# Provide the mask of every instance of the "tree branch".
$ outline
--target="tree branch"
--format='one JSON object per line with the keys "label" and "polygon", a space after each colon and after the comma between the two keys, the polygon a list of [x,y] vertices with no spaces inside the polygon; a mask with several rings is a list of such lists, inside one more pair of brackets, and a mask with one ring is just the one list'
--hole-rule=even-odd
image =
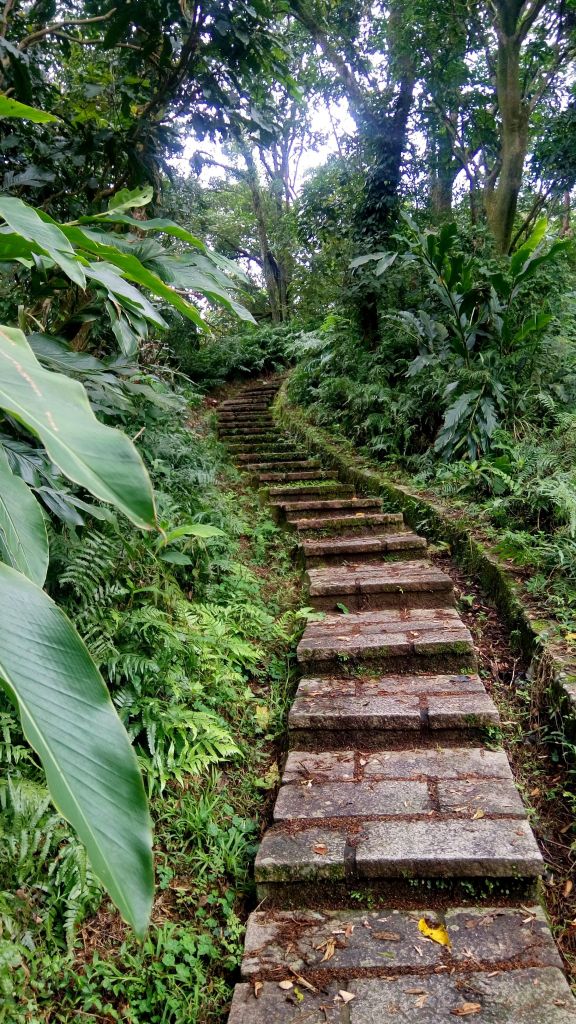
{"label": "tree branch", "polygon": [[74,19],[67,19],[57,22],[51,23],[24,38],[18,45],[18,49],[24,51],[31,45],[48,35],[56,34],[61,30],[71,27],[96,23],[100,23],[110,19],[116,12],[118,8],[113,8],[105,14],[88,18]]}

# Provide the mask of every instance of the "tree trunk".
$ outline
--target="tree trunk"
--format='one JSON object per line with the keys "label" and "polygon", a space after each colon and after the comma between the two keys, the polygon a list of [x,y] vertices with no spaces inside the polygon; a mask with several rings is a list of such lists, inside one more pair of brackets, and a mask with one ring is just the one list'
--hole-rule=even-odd
{"label": "tree trunk", "polygon": [[569,191],[565,191],[563,195],[563,209],[562,224],[560,232],[560,237],[572,237],[571,218],[571,197]]}
{"label": "tree trunk", "polygon": [[279,290],[279,270],[278,265],[270,249],[266,219],[256,164],[249,146],[241,138],[237,138],[247,169],[247,181],[249,186],[257,229],[264,280],[270,308],[272,323],[280,323],[284,320],[281,298]]}
{"label": "tree trunk", "polygon": [[520,59],[521,43],[517,33],[509,34],[499,25],[496,79],[498,105],[501,119],[501,143],[498,167],[488,178],[485,189],[484,202],[488,224],[500,252],[507,253],[510,248],[527,150],[530,109],[522,94]]}

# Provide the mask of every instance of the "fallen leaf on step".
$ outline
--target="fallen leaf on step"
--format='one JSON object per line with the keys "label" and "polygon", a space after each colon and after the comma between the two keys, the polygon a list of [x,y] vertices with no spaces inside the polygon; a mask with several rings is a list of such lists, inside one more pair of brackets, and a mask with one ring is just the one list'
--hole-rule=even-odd
{"label": "fallen leaf on step", "polygon": [[355,998],[355,994],[349,992],[344,990],[339,990],[338,995],[342,1002],[346,1004]]}
{"label": "fallen leaf on step", "polygon": [[423,1008],[427,1004],[429,997],[428,992],[423,994],[419,995],[414,1004],[415,1008]]}
{"label": "fallen leaf on step", "polygon": [[280,981],[278,984],[280,989],[287,991],[291,990],[293,987],[293,982],[287,979],[286,980]]}
{"label": "fallen leaf on step", "polygon": [[315,854],[322,855],[327,853],[327,845],[322,843],[318,843],[313,846],[313,851]]}
{"label": "fallen leaf on step", "polygon": [[408,989],[404,990],[406,994],[420,995],[425,994],[426,994],[426,990],[423,988],[410,988],[412,989]]}
{"label": "fallen leaf on step", "polygon": [[482,818],[486,815],[485,814],[484,810],[478,808],[474,814],[473,816],[473,820],[477,820]]}
{"label": "fallen leaf on step", "polygon": [[263,982],[261,981],[256,981],[254,984],[254,994],[255,998],[258,998],[259,994],[263,987]]}
{"label": "fallen leaf on step", "polygon": [[383,941],[387,941],[396,942],[401,940],[401,935],[398,933],[387,931],[374,931],[373,934],[374,938],[379,939]]}
{"label": "fallen leaf on step", "polygon": [[321,962],[327,961],[334,957],[335,952],[336,944],[334,939],[328,939],[324,944],[325,950]]}
{"label": "fallen leaf on step", "polygon": [[569,878],[565,883],[563,889],[563,896],[565,897],[569,896],[572,891],[573,887],[573,883]]}
{"label": "fallen leaf on step", "polygon": [[441,945],[450,948],[451,946],[451,941],[445,926],[441,924],[432,926],[428,924],[425,918],[421,918],[418,923],[419,930],[424,936]]}
{"label": "fallen leaf on step", "polygon": [[450,1013],[455,1016],[462,1017],[478,1014],[482,1008],[481,1004],[477,1003],[466,1002],[455,1008],[451,1009]]}

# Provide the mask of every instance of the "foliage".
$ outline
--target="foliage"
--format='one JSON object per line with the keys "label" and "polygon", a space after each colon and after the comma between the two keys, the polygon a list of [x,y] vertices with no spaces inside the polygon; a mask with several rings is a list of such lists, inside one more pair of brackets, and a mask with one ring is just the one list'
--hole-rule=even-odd
{"label": "foliage", "polygon": [[211,338],[201,339],[185,320],[174,324],[164,339],[171,352],[170,360],[196,384],[205,390],[222,385],[225,381],[256,373],[266,373],[281,370],[286,364],[287,354],[291,341],[298,332],[294,326],[260,326],[256,328],[248,328],[239,333],[214,334]]}
{"label": "foliage", "polygon": [[[185,562],[163,560],[154,536],[133,532],[127,523],[101,521],[88,533],[76,526],[52,531],[49,589],[73,619],[109,687],[144,772],[156,826],[158,889],[155,924],[142,947],[114,924],[104,903],[82,939],[90,944],[86,956],[75,930],[84,917],[95,911],[103,895],[88,866],[82,875],[82,849],[63,820],[50,809],[42,779],[22,740],[17,721],[6,706],[0,721],[4,761],[9,764],[11,801],[24,801],[29,788],[36,796],[17,826],[10,803],[2,821],[6,852],[6,891],[0,894],[0,913],[5,921],[0,975],[6,996],[0,1019],[20,1024],[50,1008],[54,1021],[68,1021],[73,1014],[97,1013],[107,1020],[176,1022],[211,1019],[229,998],[229,980],[241,956],[240,905],[249,886],[249,864],[256,844],[256,811],[278,776],[268,754],[270,740],[282,732],[290,685],[289,655],[300,620],[289,608],[292,580],[289,553],[271,519],[239,494],[235,474],[223,466],[220,449],[201,423],[193,429],[140,399],[126,425],[131,434],[143,430],[143,452],[154,482],[160,522]],[[205,527],[206,537],[175,531],[180,522]],[[17,851],[42,849],[42,857]],[[92,935],[102,935],[91,949]]]}

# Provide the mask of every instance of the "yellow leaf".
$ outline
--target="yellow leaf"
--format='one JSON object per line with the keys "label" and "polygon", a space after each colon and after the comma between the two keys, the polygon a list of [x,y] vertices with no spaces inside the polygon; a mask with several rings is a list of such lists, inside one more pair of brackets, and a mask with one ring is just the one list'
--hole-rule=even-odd
{"label": "yellow leaf", "polygon": [[269,725],[270,717],[269,709],[265,705],[259,704],[254,708],[254,713],[259,729],[265,731]]}
{"label": "yellow leaf", "polygon": [[485,814],[484,810],[478,808],[474,814],[473,816],[473,820],[477,820],[482,818],[486,815]]}
{"label": "yellow leaf", "polygon": [[573,642],[576,641],[576,633],[572,632],[565,634],[565,640],[569,642]]}
{"label": "yellow leaf", "polygon": [[451,941],[445,926],[441,924],[432,926],[428,924],[425,918],[421,918],[418,923],[419,930],[422,934],[439,944],[451,948]]}

